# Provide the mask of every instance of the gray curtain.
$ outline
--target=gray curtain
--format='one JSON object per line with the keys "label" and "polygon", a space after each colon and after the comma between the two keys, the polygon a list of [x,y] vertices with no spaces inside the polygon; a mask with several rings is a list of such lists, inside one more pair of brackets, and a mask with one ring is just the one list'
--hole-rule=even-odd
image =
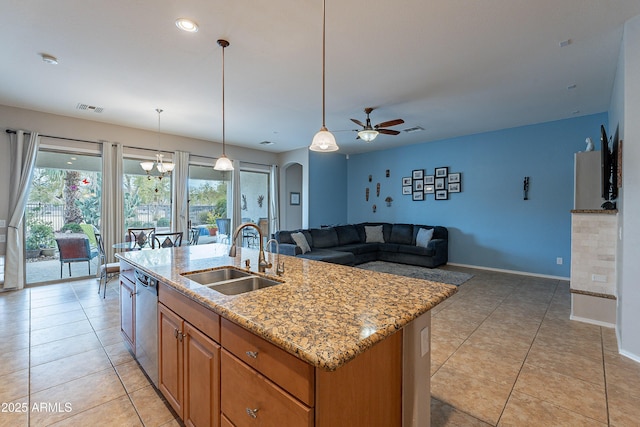
{"label": "gray curtain", "polygon": [[270,233],[275,233],[280,230],[279,211],[279,190],[278,192],[279,184],[279,179],[278,168],[276,165],[272,165],[270,175],[270,187],[271,185],[270,194],[271,198],[270,209],[271,224],[270,225]]}
{"label": "gray curtain", "polygon": [[115,262],[113,245],[123,241],[124,233],[123,227],[124,223],[124,207],[122,187],[123,185],[123,145],[118,143],[103,142],[102,155],[102,172],[103,176],[102,183],[101,216],[101,221],[100,225],[107,262]]}
{"label": "gray curtain", "polygon": [[230,237],[230,244],[235,243],[238,247],[242,247],[242,238],[240,234],[236,242],[231,242],[231,238],[234,231],[242,222],[241,205],[240,169],[240,161],[236,160],[232,160],[234,169],[232,172],[232,209]]}
{"label": "gray curtain", "polygon": [[189,238],[188,221],[188,189],[189,167],[189,152],[175,151],[173,160],[176,166],[172,174],[172,227],[175,232],[183,231],[183,242],[187,242]]}
{"label": "gray curtain", "polygon": [[11,168],[10,177],[9,218],[7,233],[7,243],[5,265],[5,280],[2,286],[3,290],[24,288],[25,283],[24,264],[24,215],[39,146],[40,139],[38,132],[31,132],[28,142],[24,136],[29,132],[17,131],[15,135],[9,133],[10,141]]}

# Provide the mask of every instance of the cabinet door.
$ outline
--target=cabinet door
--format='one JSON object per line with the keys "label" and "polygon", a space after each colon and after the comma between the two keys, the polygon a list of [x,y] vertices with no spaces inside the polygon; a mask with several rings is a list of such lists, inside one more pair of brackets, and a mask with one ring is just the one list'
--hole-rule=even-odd
{"label": "cabinet door", "polygon": [[135,328],[134,324],[135,314],[135,299],[134,286],[125,279],[120,279],[120,299],[121,333],[127,343],[131,346],[132,350],[135,350]]}
{"label": "cabinet door", "polygon": [[158,388],[176,412],[183,418],[183,322],[181,318],[161,304],[158,304],[158,320],[159,324],[158,331],[159,358],[158,362],[159,370]]}
{"label": "cabinet door", "polygon": [[184,326],[184,413],[183,420],[186,426],[209,426],[220,427],[220,346],[185,321]]}

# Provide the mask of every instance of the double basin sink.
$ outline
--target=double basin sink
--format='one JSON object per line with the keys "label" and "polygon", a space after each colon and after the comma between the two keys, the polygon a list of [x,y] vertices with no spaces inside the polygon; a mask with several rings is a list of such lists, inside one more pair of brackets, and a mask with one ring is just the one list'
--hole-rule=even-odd
{"label": "double basin sink", "polygon": [[281,284],[282,282],[261,276],[242,270],[232,267],[223,267],[223,268],[201,272],[189,272],[181,274],[184,277],[199,283],[225,295],[235,295]]}

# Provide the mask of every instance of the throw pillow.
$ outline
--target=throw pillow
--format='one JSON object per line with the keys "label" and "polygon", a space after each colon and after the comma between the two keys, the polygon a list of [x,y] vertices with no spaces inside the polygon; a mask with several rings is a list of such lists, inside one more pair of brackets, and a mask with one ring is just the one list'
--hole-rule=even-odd
{"label": "throw pillow", "polygon": [[366,243],[384,243],[383,226],[379,225],[380,226],[365,226]]}
{"label": "throw pillow", "polygon": [[423,247],[427,247],[429,242],[432,238],[434,230],[433,229],[429,229],[421,228],[418,232],[416,239],[416,246]]}
{"label": "throw pillow", "polygon": [[311,251],[311,249],[304,234],[300,232],[295,232],[297,233],[291,233],[291,238],[293,239],[297,246],[301,248],[303,254]]}

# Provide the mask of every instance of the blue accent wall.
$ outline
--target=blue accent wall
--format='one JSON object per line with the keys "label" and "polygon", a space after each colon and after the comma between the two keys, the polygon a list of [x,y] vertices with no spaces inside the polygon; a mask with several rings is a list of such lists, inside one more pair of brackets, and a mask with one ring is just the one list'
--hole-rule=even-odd
{"label": "blue accent wall", "polygon": [[330,225],[343,224],[347,222],[347,161],[344,154],[336,153],[320,153],[309,151],[309,228],[317,228],[323,225]]}
{"label": "blue accent wall", "polygon": [[[348,202],[346,223],[376,221],[447,226],[449,230],[449,262],[477,266],[564,277],[570,277],[571,213],[574,189],[574,153],[585,149],[585,138],[589,136],[594,142],[599,141],[599,126],[608,122],[607,113],[593,115],[461,137],[351,156],[347,162]],[[462,177],[462,193],[449,193],[449,200],[434,200],[434,194],[425,195],[425,201],[412,201],[412,195],[402,195],[402,178],[411,176],[413,169],[425,169],[425,174],[433,176],[435,167],[448,167],[450,173],[460,172]],[[315,204],[323,211],[314,211],[312,224],[326,223],[324,212],[330,207],[322,204],[330,200],[323,196]],[[314,175],[309,181],[331,178],[338,192],[339,177],[332,174]],[[523,183],[525,175],[530,177],[529,200],[523,200]],[[330,209],[332,222],[338,222],[339,214]],[[390,208],[384,200],[388,195],[394,199]],[[370,189],[369,202],[364,201],[366,188]],[[376,183],[381,185],[380,197],[376,197]],[[558,257],[563,258],[563,265],[555,264]],[[386,169],[390,169],[390,178],[385,177]],[[377,213],[372,212],[373,204],[377,205]],[[368,182],[368,175],[372,175],[372,182]]]}

